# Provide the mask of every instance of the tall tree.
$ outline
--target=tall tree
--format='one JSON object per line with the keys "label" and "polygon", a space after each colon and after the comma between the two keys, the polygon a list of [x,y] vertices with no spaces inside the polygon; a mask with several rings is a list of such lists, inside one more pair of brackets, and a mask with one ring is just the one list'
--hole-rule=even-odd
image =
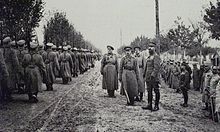
{"label": "tall tree", "polygon": [[190,48],[194,43],[195,35],[197,35],[193,32],[195,31],[191,31],[190,26],[186,26],[183,21],[182,21],[180,17],[177,17],[177,20],[174,21],[175,25],[175,27],[174,28],[169,30],[168,34],[167,34],[169,39],[171,40],[171,45],[175,45],[173,46],[178,47],[180,46],[185,49],[188,48]]}
{"label": "tall tree", "polygon": [[3,34],[8,35],[14,38],[18,39],[22,38],[27,40],[28,41],[32,40],[31,39],[31,34],[34,28],[38,26],[40,21],[43,16],[44,8],[44,2],[41,0],[1,0],[0,3],[0,21],[2,21],[4,22],[3,27]]}
{"label": "tall tree", "polygon": [[85,40],[82,33],[76,30],[73,25],[74,24],[70,23],[66,16],[66,13],[64,12],[54,11],[51,16],[51,12],[49,12],[49,18],[47,21],[46,25],[44,25],[44,42],[45,44],[49,42],[51,42],[57,45],[57,46],[70,45],[74,47],[81,48],[86,48],[92,50],[100,51],[99,49],[94,46],[91,42]]}
{"label": "tall tree", "polygon": [[62,45],[63,45],[64,42],[69,43],[68,38],[69,40],[69,34],[72,32],[74,32],[74,28],[71,25],[66,17],[66,14],[62,12],[55,12],[53,17],[51,17],[49,21],[48,21],[46,25],[44,25],[44,39],[45,43],[50,42],[51,42],[57,45],[57,46]]}
{"label": "tall tree", "polygon": [[217,40],[220,40],[220,22],[219,24],[220,18],[220,4],[219,0],[217,0],[217,2],[215,6],[211,1],[209,7],[208,6],[205,10],[204,20],[208,25],[207,29],[211,32],[211,37]]}

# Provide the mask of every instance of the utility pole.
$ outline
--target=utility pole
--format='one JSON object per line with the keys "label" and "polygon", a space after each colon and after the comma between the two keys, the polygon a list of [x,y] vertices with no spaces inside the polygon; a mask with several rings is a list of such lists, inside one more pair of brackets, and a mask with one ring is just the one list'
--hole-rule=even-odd
{"label": "utility pole", "polygon": [[155,0],[155,4],[156,16],[156,41],[157,47],[156,45],[158,53],[160,54],[160,32],[159,19],[159,0]]}
{"label": "utility pole", "polygon": [[120,46],[124,45],[123,44],[122,37],[122,30],[120,28]]}

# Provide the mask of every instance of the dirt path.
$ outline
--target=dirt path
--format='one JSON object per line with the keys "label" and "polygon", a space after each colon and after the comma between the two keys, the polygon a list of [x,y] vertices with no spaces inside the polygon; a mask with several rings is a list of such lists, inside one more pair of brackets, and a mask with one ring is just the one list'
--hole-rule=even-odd
{"label": "dirt path", "polygon": [[[161,93],[161,104],[160,111],[156,112],[145,111],[140,108],[146,104],[146,102],[136,103],[136,106],[126,106],[126,100],[124,96],[119,95],[119,89],[116,93],[116,98],[108,98],[106,91],[102,89],[101,85],[102,79],[99,71],[100,65],[96,65],[98,66],[77,78],[74,78],[70,85],[66,85],[58,84],[55,85],[55,91],[51,92],[44,92],[39,95],[40,102],[36,104],[30,104],[26,102],[24,96],[15,96],[18,101],[15,101],[7,105],[0,106],[0,131],[46,131],[44,132],[53,131],[62,131],[85,132],[126,132],[130,131],[139,132],[148,132],[175,131],[179,132],[192,131],[198,132],[205,131],[212,132],[220,130],[220,125],[211,121],[205,117],[205,113],[201,110],[202,105],[201,100],[201,94],[190,91],[190,106],[187,108],[183,108],[179,105],[182,101],[182,94],[177,94],[171,89],[167,88],[165,84],[162,84]],[[144,100],[147,100],[146,95]]]}

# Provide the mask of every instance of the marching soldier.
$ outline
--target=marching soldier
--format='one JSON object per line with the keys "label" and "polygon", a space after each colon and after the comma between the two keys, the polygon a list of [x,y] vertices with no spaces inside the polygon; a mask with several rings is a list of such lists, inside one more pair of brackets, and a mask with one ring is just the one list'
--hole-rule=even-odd
{"label": "marching soldier", "polygon": [[135,57],[137,60],[139,72],[138,86],[139,98],[137,95],[136,100],[137,101],[142,101],[143,99],[143,95],[145,91],[145,82],[143,76],[144,68],[145,64],[145,60],[144,56],[140,53],[141,47],[137,46],[138,47],[134,47],[135,53]]}
{"label": "marching soldier", "polygon": [[73,64],[71,71],[72,76],[75,77],[76,77],[75,69],[76,67],[76,57],[74,53],[73,54],[72,49],[70,45],[66,46],[68,47],[68,52],[71,56]]}
{"label": "marching soldier", "polygon": [[0,102],[4,101],[6,98],[6,90],[8,83],[7,85],[7,80],[9,76],[9,75],[5,61],[3,54],[3,50],[1,49],[0,49]]}
{"label": "marching soldier", "polygon": [[75,64],[74,73],[74,77],[78,77],[79,67],[79,54],[77,50],[78,50],[75,46],[72,50],[75,56]]}
{"label": "marching soldier", "polygon": [[[53,65],[53,70],[55,77],[56,78],[60,76],[60,74],[59,76],[60,72],[57,66],[55,65]],[[53,52],[56,54],[57,58],[58,60],[59,58],[59,52],[57,51],[57,47],[58,46],[54,45],[52,47]]]}
{"label": "marching soldier", "polygon": [[[160,58],[155,51],[155,44],[153,43],[152,42],[149,46],[149,56],[146,61],[146,64],[144,72],[144,77],[146,81],[148,94],[148,106],[144,107],[141,107],[145,110],[158,111],[159,109],[160,92],[159,87],[159,81],[160,63],[161,62]],[[156,107],[152,108],[153,94],[153,90],[155,93],[155,106]]]}
{"label": "marching soldier", "polygon": [[86,70],[85,57],[85,53],[84,55],[83,49],[78,50],[80,51],[79,58],[79,66],[80,74],[83,74]]}
{"label": "marching soldier", "polygon": [[17,51],[17,55],[19,63],[18,79],[18,90],[20,91],[17,91],[23,93],[24,91],[24,82],[25,84],[24,80],[25,82],[24,77],[25,79],[24,75],[25,76],[24,72],[24,68],[22,66],[23,61],[24,57],[24,55],[28,53],[28,51],[24,49],[24,46],[26,42],[24,41],[26,40],[19,40],[17,43],[18,47]]}
{"label": "marching soldier", "polygon": [[101,73],[103,77],[102,86],[102,88],[107,90],[109,97],[115,97],[114,93],[118,88],[118,60],[116,54],[113,53],[114,48],[111,46],[107,46],[108,52],[108,53],[104,55],[102,60],[101,63]]}
{"label": "marching soldier", "polygon": [[19,66],[19,62],[15,50],[12,49],[10,45],[11,39],[10,37],[6,37],[3,41],[4,50],[3,53],[5,60],[6,65],[9,73],[8,84],[8,86],[6,90],[6,96],[8,97],[6,97],[9,101],[12,99],[11,94],[13,89],[14,91],[17,87],[16,88],[17,78],[17,74]]}
{"label": "marching soldier", "polygon": [[45,76],[46,72],[46,71],[44,62],[42,56],[39,54],[38,53],[37,49],[38,45],[37,43],[31,42],[30,45],[30,49],[29,53],[24,55],[24,58],[22,64],[25,69],[25,83],[29,98],[29,101],[33,103],[37,103],[38,101],[37,97],[39,90],[40,88],[41,90],[42,82],[41,73],[44,73]]}
{"label": "marching soldier", "polygon": [[71,55],[68,53],[68,48],[69,47],[65,46],[63,48],[63,53],[60,54],[60,60],[59,58],[60,63],[60,67],[61,75],[63,82],[63,84],[67,84],[69,81],[71,77],[71,70],[73,66],[73,63]]}
{"label": "marching soldier", "polygon": [[121,82],[123,91],[127,99],[127,105],[134,105],[134,99],[137,95],[138,97],[138,81],[139,77],[138,64],[136,59],[131,54],[131,49],[133,49],[129,46],[126,46],[124,49],[126,55],[121,59],[119,73],[119,81]]}
{"label": "marching soldier", "polygon": [[47,75],[45,82],[47,87],[47,91],[53,91],[53,84],[55,80],[55,77],[53,69],[55,66],[58,70],[58,72],[60,68],[58,60],[56,53],[52,51],[52,48],[53,44],[51,43],[47,43],[46,46],[47,50],[42,55],[44,62],[46,66],[46,73],[47,71],[46,77]]}

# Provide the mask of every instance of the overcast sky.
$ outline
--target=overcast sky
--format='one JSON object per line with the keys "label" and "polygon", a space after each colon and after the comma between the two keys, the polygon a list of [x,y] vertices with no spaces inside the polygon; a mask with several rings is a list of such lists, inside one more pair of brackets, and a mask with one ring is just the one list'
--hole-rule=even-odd
{"label": "overcast sky", "polygon": [[[46,12],[50,10],[58,10],[63,11],[67,13],[67,17],[74,25],[77,30],[82,32],[85,38],[90,41],[96,46],[101,49],[105,51],[106,45],[111,45],[117,48],[120,46],[120,28],[122,31],[122,36],[123,44],[128,45],[136,36],[140,35],[144,35],[148,37],[153,37],[155,34],[155,0],[43,0],[46,2],[45,9],[46,7]],[[160,31],[165,32],[168,30],[174,25],[173,21],[179,16],[189,25],[189,20],[193,22],[202,21],[201,12],[203,8],[208,6],[210,1],[216,2],[216,0],[159,0],[160,8]],[[43,41],[43,31],[42,27],[44,23],[41,22],[40,26],[37,30],[40,41]],[[216,42],[211,41],[212,45],[216,45]]]}

